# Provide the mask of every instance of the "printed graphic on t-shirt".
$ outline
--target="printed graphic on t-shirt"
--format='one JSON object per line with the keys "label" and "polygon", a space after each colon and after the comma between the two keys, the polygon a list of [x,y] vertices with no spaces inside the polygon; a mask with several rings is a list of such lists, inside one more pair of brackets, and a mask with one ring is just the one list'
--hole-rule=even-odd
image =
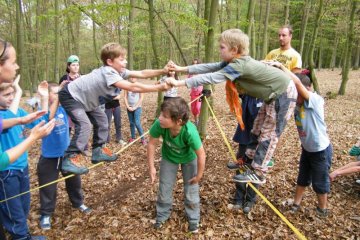
{"label": "printed graphic on t-shirt", "polygon": [[173,151],[179,154],[181,153],[180,147],[179,149],[176,145],[173,144],[169,141],[165,141],[165,144]]}
{"label": "printed graphic on t-shirt", "polygon": [[306,137],[306,132],[305,132],[302,124],[301,119],[305,119],[305,110],[304,106],[300,106],[302,107],[297,107],[297,108],[294,115],[295,119],[295,121],[300,138],[301,137]]}

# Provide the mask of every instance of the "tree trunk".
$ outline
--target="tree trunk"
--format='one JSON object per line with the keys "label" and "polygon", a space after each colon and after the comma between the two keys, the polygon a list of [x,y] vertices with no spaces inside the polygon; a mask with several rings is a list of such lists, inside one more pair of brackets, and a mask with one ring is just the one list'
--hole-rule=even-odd
{"label": "tree trunk", "polygon": [[264,59],[266,55],[268,52],[268,27],[269,23],[270,7],[270,0],[267,0],[266,3],[266,10],[264,22],[264,27],[263,42],[263,46],[262,50],[261,59]]}
{"label": "tree trunk", "polygon": [[332,48],[332,52],[331,59],[330,66],[329,66],[332,70],[333,71],[336,65],[337,50],[339,41],[339,38],[336,34],[335,38],[334,42],[335,41],[333,46],[335,46]]}
{"label": "tree trunk", "polygon": [[[97,47],[96,34],[96,23],[93,18],[91,18],[92,20],[92,33],[93,47],[94,55],[97,61],[97,65],[99,65],[100,59],[99,60],[99,55]],[[94,0],[91,0],[91,5],[92,3],[93,8],[95,8],[94,5],[95,5]],[[92,13],[93,17],[96,14],[94,10]]]}
{"label": "tree trunk", "polygon": [[342,69],[342,78],[341,85],[338,92],[339,95],[344,95],[346,90],[346,85],[348,80],[349,70],[350,72],[352,46],[354,37],[354,30],[355,14],[358,0],[352,0],[351,3],[351,12],[350,16],[349,21],[350,22],[346,47],[347,47],[346,52],[347,52],[346,57],[344,60],[343,68]]}
{"label": "tree trunk", "polygon": [[[149,11],[149,23],[150,29],[151,43],[153,51],[154,58],[155,68],[158,69],[160,65],[160,62],[156,45],[156,35],[157,37],[155,26],[155,17],[154,0],[150,0],[146,3],[148,3]],[[158,92],[157,100],[157,104],[156,117],[160,115],[160,107],[163,100],[163,92]]]}
{"label": "tree trunk", "polygon": [[128,69],[133,69],[133,36],[132,31],[134,18],[135,10],[134,6],[136,1],[134,0],[130,0],[129,20],[128,27],[127,46],[128,44],[128,59],[127,57],[128,65]]}
{"label": "tree trunk", "polygon": [[360,39],[359,36],[357,42],[356,46],[356,50],[354,58],[354,61],[353,70],[357,70],[359,69],[360,53]]}
{"label": "tree trunk", "polygon": [[[249,37],[250,39],[251,35],[251,30],[252,24],[254,17],[255,4],[255,0],[249,0],[249,3],[247,15],[247,24],[245,28],[245,32]],[[251,39],[250,40],[251,42]]]}
{"label": "tree trunk", "polygon": [[[23,19],[22,4],[22,0],[16,0],[16,27],[17,41],[16,45],[17,57],[17,62],[20,67],[19,71],[18,71],[20,75],[24,74],[23,68],[25,56],[24,41],[24,34]],[[24,86],[28,86],[27,85],[25,81],[20,81],[20,85],[24,88]]]}
{"label": "tree trunk", "polygon": [[320,71],[322,67],[322,60],[323,44],[323,38],[322,36],[318,37],[320,38],[320,41],[318,51],[317,67],[318,71]]}
{"label": "tree trunk", "polygon": [[286,2],[284,8],[284,20],[285,18],[284,24],[289,24],[290,21],[289,20],[290,4],[290,0],[286,0]]}
{"label": "tree trunk", "polygon": [[320,93],[320,91],[318,83],[315,72],[314,55],[314,53],[315,45],[318,33],[320,23],[322,15],[323,9],[323,0],[319,0],[319,4],[318,9],[316,15],[314,27],[312,37],[310,44],[308,56],[308,60],[309,68],[311,76],[313,82],[314,90],[319,93]]}
{"label": "tree trunk", "polygon": [[241,1],[239,0],[237,1],[236,2],[236,28],[238,28],[239,29],[241,25],[240,16],[241,18],[240,13],[241,8],[240,4],[241,6]]}
{"label": "tree trunk", "polygon": [[58,0],[55,0],[55,40],[55,45],[54,64],[54,78],[57,82],[58,81],[60,77],[59,74],[59,64],[60,46],[60,37],[59,18],[59,4]]}
{"label": "tree trunk", "polygon": [[[256,56],[253,56],[253,58],[258,59],[262,59],[262,55],[261,57],[262,52],[263,42],[262,43],[263,39],[264,32],[262,32],[262,25],[264,24],[258,24],[257,36],[259,40],[258,41],[256,45]],[[262,23],[263,13],[263,1],[261,0],[259,0],[259,14],[258,19],[257,17],[259,23]],[[268,0],[264,0],[266,1]],[[256,19],[256,16],[255,17]]]}
{"label": "tree trunk", "polygon": [[[208,30],[206,41],[205,52],[205,62],[209,62],[213,61],[214,43],[214,29],[216,25],[216,21],[217,9],[219,4],[218,0],[212,0],[209,13]],[[207,135],[207,122],[209,115],[209,109],[207,104],[203,101],[199,118],[199,122],[198,129],[201,139],[205,139]],[[212,89],[211,85],[206,85],[202,88],[205,90],[210,90]]]}
{"label": "tree trunk", "polygon": [[306,31],[308,20],[311,3],[311,0],[305,0],[304,3],[302,19],[301,25],[300,36],[300,43],[299,52],[303,59],[304,61],[305,57],[303,54],[304,45],[306,33]]}

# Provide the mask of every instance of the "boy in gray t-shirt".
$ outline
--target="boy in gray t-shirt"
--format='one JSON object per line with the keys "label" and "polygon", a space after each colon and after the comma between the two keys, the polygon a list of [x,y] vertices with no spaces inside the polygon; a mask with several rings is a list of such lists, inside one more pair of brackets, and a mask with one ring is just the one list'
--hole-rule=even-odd
{"label": "boy in gray t-shirt", "polygon": [[88,74],[81,77],[65,86],[59,93],[59,99],[61,104],[75,125],[75,132],[68,148],[65,153],[62,165],[62,170],[76,174],[83,174],[88,172],[87,168],[79,165],[81,154],[89,140],[91,131],[91,123],[93,126],[92,163],[98,163],[104,161],[110,162],[117,160],[117,155],[112,153],[109,149],[104,146],[107,140],[108,134],[108,123],[106,115],[103,110],[100,109],[100,105],[110,101],[117,96],[117,90],[118,88],[136,92],[150,92],[168,90],[169,86],[165,84],[155,85],[149,85],[136,82],[133,83],[125,80],[130,77],[145,78],[149,78],[168,73],[167,68],[155,70],[130,71],[126,69],[126,51],[119,43],[108,43],[101,48],[101,59],[104,65]]}

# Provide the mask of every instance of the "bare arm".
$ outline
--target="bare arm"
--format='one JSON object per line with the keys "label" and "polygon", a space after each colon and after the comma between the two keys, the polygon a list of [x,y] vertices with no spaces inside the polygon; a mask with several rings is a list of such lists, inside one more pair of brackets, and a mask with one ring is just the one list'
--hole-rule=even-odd
{"label": "bare arm", "polygon": [[355,161],[357,162],[352,162],[347,164],[344,166],[337,169],[330,174],[330,177],[331,181],[334,181],[337,177],[350,174],[353,173],[360,172],[360,161]]}
{"label": "bare arm", "polygon": [[45,110],[47,113],[48,109],[49,96],[48,87],[48,83],[46,81],[42,81],[38,86],[38,93],[40,96],[41,106],[41,110]]}
{"label": "bare arm", "polygon": [[137,71],[135,71],[129,70],[129,76],[135,78],[150,78],[165,74],[167,74],[168,71],[167,68],[163,68],[165,69],[148,69]]}
{"label": "bare arm", "polygon": [[6,151],[7,155],[8,153],[10,163],[14,162],[17,159],[26,151],[30,148],[35,141],[47,135],[51,132],[55,125],[55,120],[52,120],[45,124],[44,125],[44,121],[41,122],[32,129],[30,134],[28,138],[27,138],[22,142],[14,147]]}
{"label": "bare arm", "polygon": [[6,129],[19,124],[26,124],[30,123],[47,113],[44,111],[38,111],[29,114],[23,117],[14,118],[8,119],[3,119],[3,129]]}
{"label": "bare arm", "polygon": [[134,92],[144,92],[142,93],[149,92],[154,92],[167,90],[171,88],[169,85],[165,84],[159,84],[153,85],[145,84],[138,82],[134,82],[132,83],[128,81],[125,81],[121,80],[112,85],[116,86],[115,87]]}
{"label": "bare arm", "polygon": [[14,81],[13,85],[15,90],[15,95],[13,101],[10,106],[9,109],[9,110],[15,114],[17,113],[19,106],[23,91],[22,90],[19,84],[20,79],[20,75],[18,75]]}
{"label": "bare arm", "polygon": [[159,141],[159,139],[158,138],[154,138],[150,136],[149,142],[147,146],[147,156],[148,166],[151,182],[152,185],[155,181],[156,177],[156,170],[154,164],[155,153],[156,147]]}
{"label": "bare arm", "polygon": [[206,155],[203,146],[202,146],[197,150],[195,152],[197,156],[197,175],[191,179],[189,181],[190,184],[195,184],[199,182],[203,176],[204,171],[205,167],[205,161]]}

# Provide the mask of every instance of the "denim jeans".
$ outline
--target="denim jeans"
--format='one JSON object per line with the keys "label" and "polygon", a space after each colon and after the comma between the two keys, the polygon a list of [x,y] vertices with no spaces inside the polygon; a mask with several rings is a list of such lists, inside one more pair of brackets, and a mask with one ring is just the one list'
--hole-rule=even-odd
{"label": "denim jeans", "polygon": [[[21,239],[25,238],[29,236],[29,231],[27,223],[27,218],[29,213],[30,207],[30,192],[21,196],[7,201],[0,204],[0,215],[2,223],[4,227],[11,235],[13,239]],[[22,170],[6,170],[0,172],[0,200],[3,200],[29,190],[30,188],[28,166]]]}
{"label": "denim jeans", "polygon": [[[162,158],[160,165],[160,180],[158,196],[156,207],[157,214],[156,221],[160,222],[164,222],[170,217],[173,199],[172,198],[173,192],[173,188],[176,181],[177,173],[179,164],[175,164],[168,161]],[[189,223],[198,224],[200,221],[200,205],[199,188],[199,184],[189,184],[189,180],[194,177],[197,173],[197,161],[196,159],[186,164],[181,164],[182,175],[183,179],[185,200],[185,210]]]}
{"label": "denim jeans", "polygon": [[[143,108],[139,107],[134,111],[127,111],[128,116],[130,124],[131,138],[134,139],[135,139],[136,135],[135,128],[136,127],[140,136],[144,134],[143,129],[141,125],[141,117],[142,109]],[[143,136],[142,139],[144,139]]]}
{"label": "denim jeans", "polygon": [[114,116],[114,121],[116,136],[116,141],[118,141],[122,139],[121,128],[121,109],[119,105],[118,107],[107,109],[105,109],[105,112],[107,116],[108,122],[108,130],[109,134],[108,135],[107,142],[110,142],[111,136],[110,132],[111,126],[112,116]]}

